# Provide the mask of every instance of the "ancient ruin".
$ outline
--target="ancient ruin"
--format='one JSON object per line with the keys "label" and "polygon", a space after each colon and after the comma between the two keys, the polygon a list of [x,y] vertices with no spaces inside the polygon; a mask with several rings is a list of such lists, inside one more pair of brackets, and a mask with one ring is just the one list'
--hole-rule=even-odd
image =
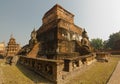
{"label": "ancient ruin", "polygon": [[5,42],[0,42],[0,55],[5,56]]}
{"label": "ancient ruin", "polygon": [[16,41],[14,37],[13,36],[12,34],[9,40],[8,44],[6,48],[6,56],[15,56],[18,52],[20,49],[20,45],[16,43]]}
{"label": "ancient ruin", "polygon": [[21,55],[19,61],[19,63],[33,70],[42,76],[51,81],[58,84],[62,84],[66,82],[66,79],[70,79],[69,78],[77,75],[82,67],[90,64],[95,61],[95,55],[92,51],[88,36],[86,30],[74,24],[74,15],[66,10],[62,7],[60,5],[56,4],[55,6],[51,8],[48,12],[45,13],[42,19],[42,23],[41,27],[37,30],[34,29],[31,33],[31,39],[29,40],[29,44],[26,45],[20,50],[18,54]]}

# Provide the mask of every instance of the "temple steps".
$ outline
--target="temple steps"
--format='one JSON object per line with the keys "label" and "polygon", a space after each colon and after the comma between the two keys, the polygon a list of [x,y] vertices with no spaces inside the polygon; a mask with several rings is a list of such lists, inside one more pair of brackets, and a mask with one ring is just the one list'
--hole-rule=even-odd
{"label": "temple steps", "polygon": [[39,43],[38,43],[36,44],[35,44],[33,48],[27,55],[29,57],[36,58],[37,55],[39,50]]}

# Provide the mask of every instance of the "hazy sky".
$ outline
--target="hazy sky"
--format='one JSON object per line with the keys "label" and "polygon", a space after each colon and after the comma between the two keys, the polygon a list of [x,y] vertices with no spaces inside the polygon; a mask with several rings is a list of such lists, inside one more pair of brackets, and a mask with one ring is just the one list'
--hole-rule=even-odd
{"label": "hazy sky", "polygon": [[75,15],[74,21],[76,25],[81,26],[79,27],[85,28],[88,33],[90,39],[95,38],[101,38],[104,40],[108,39],[110,34],[120,31],[120,0],[0,0],[0,42],[5,41],[7,44],[11,34],[16,38],[16,41],[22,45],[23,45],[27,44],[30,38],[30,34],[34,27],[34,25],[37,30],[41,25],[42,23],[42,18],[45,13],[46,12],[56,4],[56,3],[61,5],[64,8]]}

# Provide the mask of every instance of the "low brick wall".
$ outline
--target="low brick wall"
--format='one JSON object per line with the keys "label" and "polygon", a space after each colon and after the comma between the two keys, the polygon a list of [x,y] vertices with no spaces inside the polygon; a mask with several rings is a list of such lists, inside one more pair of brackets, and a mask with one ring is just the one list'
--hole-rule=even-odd
{"label": "low brick wall", "polygon": [[107,52],[99,52],[97,53],[96,54],[96,59],[99,61],[104,61],[108,62],[109,55],[110,57],[111,55],[111,54]]}
{"label": "low brick wall", "polygon": [[104,51],[109,53],[113,55],[120,55],[120,50],[104,50]]}
{"label": "low brick wall", "polygon": [[67,83],[65,82],[69,82],[67,81],[74,77],[78,75],[79,75],[83,68],[84,68],[96,61],[95,58],[95,53],[94,55],[90,54],[91,55],[86,55],[77,57],[69,58],[64,59],[64,71],[61,72],[63,72],[62,76],[63,82],[62,84]]}
{"label": "low brick wall", "polygon": [[64,66],[63,61],[57,60],[49,60],[51,59],[47,60],[49,59],[38,58],[34,58],[24,57],[22,55],[19,59],[19,63],[36,72],[47,79],[55,83],[59,82],[60,81],[62,77],[60,76],[62,76],[61,72]]}
{"label": "low brick wall", "polygon": [[90,64],[94,62],[95,58],[95,56],[91,54],[91,55],[82,56],[74,57],[67,58],[63,60],[55,60],[51,59],[39,58],[32,58],[24,56],[20,56],[18,63],[19,63],[28,68],[36,72],[45,78],[51,81],[56,84],[62,84],[64,83],[69,79],[74,76],[78,75],[82,68],[82,67]]}
{"label": "low brick wall", "polygon": [[120,55],[120,50],[115,50],[117,51],[113,50],[115,51],[108,51],[113,55]]}

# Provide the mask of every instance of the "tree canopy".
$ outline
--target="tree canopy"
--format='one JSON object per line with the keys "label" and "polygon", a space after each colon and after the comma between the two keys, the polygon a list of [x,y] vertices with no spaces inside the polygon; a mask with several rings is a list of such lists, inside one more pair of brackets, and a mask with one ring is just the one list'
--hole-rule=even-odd
{"label": "tree canopy", "polygon": [[103,43],[102,39],[98,38],[94,39],[91,39],[91,44],[94,48],[96,50],[102,50],[103,48]]}
{"label": "tree canopy", "polygon": [[120,49],[120,48],[118,48],[120,45],[119,46],[120,42],[120,30],[119,32],[111,34],[109,37],[108,41],[107,41],[105,46],[107,47],[105,48],[109,48],[113,50],[116,49]]}

